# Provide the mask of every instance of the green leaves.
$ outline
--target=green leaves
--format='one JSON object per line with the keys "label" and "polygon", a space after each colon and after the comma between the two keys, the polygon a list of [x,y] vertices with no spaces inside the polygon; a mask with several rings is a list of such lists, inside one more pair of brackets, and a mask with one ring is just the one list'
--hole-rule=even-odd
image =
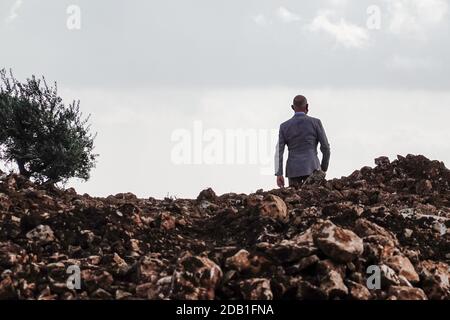
{"label": "green leaves", "polygon": [[79,107],[79,101],[75,101],[66,106],[58,95],[56,82],[53,87],[49,87],[44,79],[37,79],[33,76],[24,83],[19,83],[10,72],[9,76],[5,70],[0,70],[0,159],[7,162],[16,162],[22,175],[29,177],[41,182],[48,181],[54,182],[65,181],[70,178],[74,177],[88,180],[90,171],[94,166],[98,155],[93,153],[95,135],[90,134],[89,117],[83,119]]}

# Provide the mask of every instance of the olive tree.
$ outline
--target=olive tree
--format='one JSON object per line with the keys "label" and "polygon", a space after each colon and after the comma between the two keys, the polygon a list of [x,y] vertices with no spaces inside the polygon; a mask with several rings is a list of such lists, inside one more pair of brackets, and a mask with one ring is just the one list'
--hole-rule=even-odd
{"label": "olive tree", "polygon": [[90,134],[89,116],[84,118],[79,108],[80,102],[74,101],[66,106],[57,92],[57,84],[49,86],[44,77],[38,80],[34,75],[22,83],[16,80],[11,72],[7,73],[3,68],[0,72],[0,159],[8,163],[16,163],[21,175],[39,182],[64,182],[73,177],[87,180],[91,170],[95,165],[97,154],[93,154],[95,135]]}

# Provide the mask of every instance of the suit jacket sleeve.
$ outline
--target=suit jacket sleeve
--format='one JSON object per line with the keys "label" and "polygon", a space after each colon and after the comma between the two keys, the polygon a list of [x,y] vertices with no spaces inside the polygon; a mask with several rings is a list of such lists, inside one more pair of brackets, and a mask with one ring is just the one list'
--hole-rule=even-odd
{"label": "suit jacket sleeve", "polygon": [[286,142],[286,141],[283,134],[282,127],[280,126],[278,142],[276,149],[275,158],[275,175],[278,176],[282,176],[283,174],[283,156],[285,148]]}
{"label": "suit jacket sleeve", "polygon": [[318,122],[318,133],[317,131],[318,136],[318,140],[320,143],[320,149],[322,153],[323,157],[322,156],[321,168],[323,171],[327,171],[328,169],[330,157],[330,146],[324,129],[322,124],[320,120]]}

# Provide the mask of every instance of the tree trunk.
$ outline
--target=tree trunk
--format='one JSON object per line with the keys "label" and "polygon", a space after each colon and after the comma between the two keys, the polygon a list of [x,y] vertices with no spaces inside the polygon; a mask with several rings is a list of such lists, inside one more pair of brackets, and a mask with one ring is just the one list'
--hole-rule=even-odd
{"label": "tree trunk", "polygon": [[31,175],[29,171],[27,171],[25,167],[25,163],[24,160],[20,159],[17,159],[17,162],[19,170],[20,175],[21,175],[27,178],[30,178]]}

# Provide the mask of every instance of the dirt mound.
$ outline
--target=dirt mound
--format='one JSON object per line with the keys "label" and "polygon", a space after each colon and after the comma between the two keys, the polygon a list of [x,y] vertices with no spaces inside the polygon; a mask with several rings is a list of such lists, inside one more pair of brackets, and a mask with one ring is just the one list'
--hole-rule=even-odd
{"label": "dirt mound", "polygon": [[[443,163],[420,156],[407,155],[391,162],[385,157],[376,158],[374,168],[366,167],[340,179],[314,181],[297,190],[289,188],[251,194],[226,194],[218,196],[210,189],[202,191],[196,199],[139,199],[130,192],[102,198],[79,195],[72,189],[60,190],[50,186],[38,186],[17,175],[0,174],[0,299],[292,299],[450,299],[449,271],[450,253],[450,172]],[[74,265],[79,268],[81,289],[69,289],[67,281]]]}

